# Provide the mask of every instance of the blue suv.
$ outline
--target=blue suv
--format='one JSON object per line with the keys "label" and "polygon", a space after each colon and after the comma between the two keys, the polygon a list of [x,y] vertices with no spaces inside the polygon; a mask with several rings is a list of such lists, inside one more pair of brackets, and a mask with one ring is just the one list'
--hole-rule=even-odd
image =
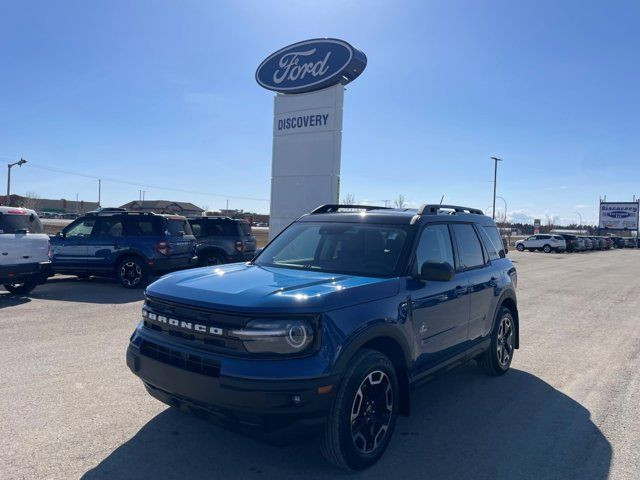
{"label": "blue suv", "polygon": [[409,415],[411,388],[433,377],[436,373],[474,359],[486,374],[501,375],[508,371],[515,351],[519,346],[519,320],[515,290],[517,279],[515,267],[505,255],[496,224],[479,210],[459,206],[425,205],[416,210],[346,205],[325,205],[297,220],[275,238],[252,262],[208,267],[166,275],[148,287],[141,320],[130,339],[126,357],[128,366],[143,382],[150,395],[168,404],[209,418],[220,424],[279,442],[321,432],[321,451],[330,462],[345,469],[362,470],[377,461],[389,444],[398,414]]}
{"label": "blue suv", "polygon": [[117,208],[97,210],[77,219],[51,239],[52,257],[52,266],[54,273],[77,275],[82,278],[93,276],[115,276],[125,288],[139,288],[146,285],[148,276],[161,274],[197,265],[196,248],[196,240],[185,217],[177,215],[162,215],[150,213],[130,212]]}

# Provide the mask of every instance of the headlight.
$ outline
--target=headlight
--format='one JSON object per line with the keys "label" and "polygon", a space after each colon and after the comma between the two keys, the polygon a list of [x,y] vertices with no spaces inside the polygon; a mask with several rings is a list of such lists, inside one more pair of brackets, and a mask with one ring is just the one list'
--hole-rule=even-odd
{"label": "headlight", "polygon": [[256,353],[294,354],[302,352],[306,349],[313,343],[314,335],[311,325],[306,320],[280,320],[256,319],[249,322],[243,329],[230,331],[230,334],[240,339],[243,343],[248,352]]}

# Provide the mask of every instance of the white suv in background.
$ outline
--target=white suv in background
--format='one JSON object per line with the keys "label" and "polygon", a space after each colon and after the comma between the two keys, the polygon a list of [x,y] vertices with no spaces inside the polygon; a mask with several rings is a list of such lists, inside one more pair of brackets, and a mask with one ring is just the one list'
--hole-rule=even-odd
{"label": "white suv in background", "polygon": [[516,249],[519,251],[523,251],[526,249],[530,251],[541,250],[547,253],[554,251],[559,253],[566,250],[566,241],[562,236],[549,234],[537,234],[516,242]]}
{"label": "white suv in background", "polygon": [[51,266],[49,237],[44,233],[42,225],[35,211],[28,209],[0,206],[0,283],[10,292],[16,294],[27,294],[38,285],[45,282],[50,273]]}

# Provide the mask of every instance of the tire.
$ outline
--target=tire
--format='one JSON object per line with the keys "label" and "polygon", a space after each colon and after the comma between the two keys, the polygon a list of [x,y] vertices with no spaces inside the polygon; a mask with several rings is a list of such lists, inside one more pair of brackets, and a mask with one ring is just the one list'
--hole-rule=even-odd
{"label": "tire", "polygon": [[142,288],[147,285],[148,274],[146,266],[142,260],[136,257],[127,257],[119,263],[116,272],[116,276],[123,287],[130,289]]}
{"label": "tire", "polygon": [[[380,459],[390,442],[397,418],[399,402],[399,388],[395,370],[389,359],[377,351],[362,349],[351,359],[336,395],[321,438],[321,452],[328,461],[339,468],[350,470],[362,470],[372,465]],[[354,430],[354,425],[361,427]]]}
{"label": "tire", "polygon": [[221,265],[226,263],[225,258],[220,253],[214,252],[206,252],[201,256],[203,257],[198,259],[201,266],[210,266]]}
{"label": "tire", "polygon": [[523,244],[518,244],[516,247],[516,248],[518,251],[522,252],[526,249],[525,248]]}
{"label": "tire", "polygon": [[4,288],[11,293],[17,295],[22,295],[30,293],[38,284],[38,282],[34,280],[30,279],[23,283],[9,284],[4,284]]}
{"label": "tire", "polygon": [[552,250],[553,249],[549,246],[551,245],[544,245],[543,249],[544,253],[550,253]]}
{"label": "tire", "polygon": [[[491,339],[490,348],[477,358],[477,362],[481,370],[488,375],[497,376],[501,375],[507,372],[513,359],[515,334],[515,322],[511,311],[505,307],[501,307],[498,312],[496,323],[491,335]],[[505,352],[509,357],[505,357]],[[507,328],[506,336],[504,333]]]}

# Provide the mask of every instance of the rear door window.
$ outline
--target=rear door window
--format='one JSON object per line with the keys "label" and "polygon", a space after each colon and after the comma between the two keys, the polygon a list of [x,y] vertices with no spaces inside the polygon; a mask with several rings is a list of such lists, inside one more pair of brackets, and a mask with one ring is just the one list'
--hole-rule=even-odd
{"label": "rear door window", "polygon": [[141,216],[137,217],[131,216],[126,219],[126,225],[125,230],[128,236],[159,236],[161,233],[158,219],[150,216]]}
{"label": "rear door window", "polygon": [[102,217],[97,220],[97,224],[93,231],[93,236],[106,237],[122,237],[124,232],[123,219],[119,216],[115,216],[113,217]]}
{"label": "rear door window", "polygon": [[454,224],[452,225],[456,239],[461,265],[464,268],[473,268],[484,265],[485,263],[482,247],[479,239],[472,225],[468,224]]}
{"label": "rear door window", "polygon": [[35,233],[43,233],[43,229],[42,224],[37,216],[33,214],[12,214],[0,214],[0,234],[12,234],[20,232]]}
{"label": "rear door window", "polygon": [[208,222],[208,229],[209,235],[214,236],[230,236],[237,237],[239,234],[237,223],[233,221],[225,220],[217,220]]}

